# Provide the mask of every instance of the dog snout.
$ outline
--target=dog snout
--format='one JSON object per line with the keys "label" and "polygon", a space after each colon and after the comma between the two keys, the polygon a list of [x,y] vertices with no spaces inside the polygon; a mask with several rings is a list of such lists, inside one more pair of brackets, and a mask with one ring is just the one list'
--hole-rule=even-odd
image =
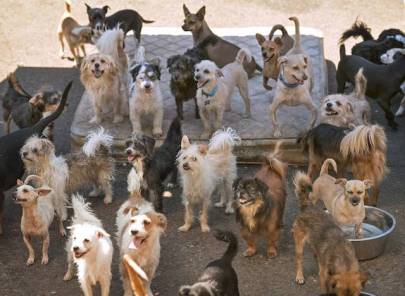
{"label": "dog snout", "polygon": [[308,76],[304,73],[302,78],[304,81],[308,79]]}
{"label": "dog snout", "polygon": [[267,58],[267,53],[266,52],[262,52],[262,56],[265,58]]}
{"label": "dog snout", "polygon": [[99,63],[95,63],[95,65],[94,65],[97,70],[100,66],[100,64]]}
{"label": "dog snout", "polygon": [[131,155],[132,153],[131,149],[126,149],[126,153],[127,155]]}
{"label": "dog snout", "polygon": [[327,108],[331,108],[333,106],[332,103],[328,102],[326,105]]}
{"label": "dog snout", "polygon": [[353,206],[357,206],[360,202],[360,198],[356,197],[352,197],[350,201]]}
{"label": "dog snout", "polygon": [[197,74],[194,76],[196,81],[197,80],[198,80],[202,77],[198,74]]}
{"label": "dog snout", "polygon": [[23,157],[26,157],[28,154],[28,152],[24,152],[22,153]]}
{"label": "dog snout", "polygon": [[133,235],[137,235],[138,233],[138,231],[136,230],[131,230],[131,234]]}
{"label": "dog snout", "polygon": [[144,86],[145,89],[150,89],[151,87],[152,86],[148,83],[147,82]]}
{"label": "dog snout", "polygon": [[79,247],[75,246],[73,247],[73,251],[77,252],[78,250],[79,252]]}
{"label": "dog snout", "polygon": [[98,30],[102,30],[102,24],[98,23],[97,25],[96,23],[95,29]]}
{"label": "dog snout", "polygon": [[183,169],[185,170],[189,170],[190,168],[189,164],[188,163],[184,163],[183,165]]}

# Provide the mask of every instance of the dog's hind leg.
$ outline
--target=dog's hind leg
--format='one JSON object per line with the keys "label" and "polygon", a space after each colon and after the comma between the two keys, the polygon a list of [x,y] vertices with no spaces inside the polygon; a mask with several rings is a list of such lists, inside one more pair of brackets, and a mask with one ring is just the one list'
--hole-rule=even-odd
{"label": "dog's hind leg", "polygon": [[323,266],[320,262],[319,260],[318,262],[319,274],[319,278],[320,286],[322,293],[328,293],[327,280],[329,275],[328,274],[327,268]]}
{"label": "dog's hind leg", "polygon": [[100,282],[101,292],[101,296],[108,296],[109,294],[110,288],[110,284],[111,280],[109,276],[108,275],[104,275],[106,276],[101,277]]}
{"label": "dog's hind leg", "polygon": [[233,202],[234,200],[233,195],[233,191],[232,186],[233,182],[228,181],[230,180],[225,180],[224,187],[225,192],[226,196],[226,206],[225,213],[228,214],[232,214],[234,213]]}
{"label": "dog's hind leg", "polygon": [[32,242],[30,236],[25,234],[23,234],[23,240],[28,250],[29,254],[29,256],[26,262],[26,266],[27,264],[28,266],[33,264],[35,260],[35,255],[34,250],[32,246]]}
{"label": "dog's hind leg", "polygon": [[274,225],[272,222],[271,225],[268,225],[268,230],[267,228],[268,234],[267,240],[268,238],[267,245],[267,257],[269,258],[273,258],[277,256],[277,243],[279,239],[280,235],[280,228],[277,226],[274,227]]}
{"label": "dog's hind leg", "polygon": [[225,185],[225,181],[222,181],[218,186],[219,189],[220,201],[214,204],[215,207],[220,208],[224,207],[227,201],[226,190]]}
{"label": "dog's hind leg", "polygon": [[378,104],[383,110],[385,114],[385,118],[386,118],[390,127],[395,130],[397,129],[398,125],[395,121],[395,117],[392,111],[391,110],[391,98],[382,98],[377,100]]}
{"label": "dog's hind leg", "polygon": [[11,128],[11,124],[12,118],[11,113],[7,119],[5,126],[5,132],[6,134],[10,134]]}
{"label": "dog's hind leg", "polygon": [[244,102],[245,106],[245,112],[243,116],[245,118],[250,118],[251,116],[251,104],[249,96],[248,84],[247,82],[248,78],[246,74],[245,77],[241,77],[240,82],[238,85],[238,88],[241,96]]}
{"label": "dog's hind leg", "polygon": [[281,130],[277,120],[277,110],[280,106],[282,103],[282,101],[281,100],[277,100],[275,97],[272,103],[269,108],[269,112],[272,123],[273,129],[273,136],[276,137],[280,137],[281,135]]}
{"label": "dog's hind leg", "polygon": [[64,37],[63,32],[58,32],[58,37],[61,47],[59,52],[59,56],[62,60],[64,57],[64,43],[63,39]]}
{"label": "dog's hind leg", "polygon": [[101,188],[105,195],[103,201],[105,204],[109,204],[112,202],[113,196],[111,181],[111,173],[100,173],[98,183],[99,183]]}
{"label": "dog's hind leg", "polygon": [[50,242],[49,233],[47,233],[43,239],[42,250],[42,259],[41,264],[45,265],[48,264],[49,260],[48,253],[49,244]]}
{"label": "dog's hind leg", "polygon": [[314,127],[315,123],[317,119],[318,114],[317,109],[313,103],[310,95],[308,93],[308,97],[304,100],[303,105],[310,111],[311,115],[310,121],[308,129],[309,130]]}
{"label": "dog's hind leg", "polygon": [[304,231],[300,230],[298,225],[294,223],[293,228],[293,233],[295,245],[296,268],[296,280],[295,278],[296,283],[301,285],[305,283],[305,280],[303,272],[303,252],[306,239],[306,235]]}

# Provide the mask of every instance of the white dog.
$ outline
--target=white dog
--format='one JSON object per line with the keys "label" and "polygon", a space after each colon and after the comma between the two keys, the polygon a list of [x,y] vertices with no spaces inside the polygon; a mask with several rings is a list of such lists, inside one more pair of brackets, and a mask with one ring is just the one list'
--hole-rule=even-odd
{"label": "white dog", "polygon": [[76,263],[78,270],[78,278],[83,292],[85,296],[89,296],[93,295],[92,290],[92,286],[99,283],[101,287],[101,296],[109,296],[111,277],[111,266],[113,251],[113,246],[109,234],[104,230],[101,222],[91,210],[89,206],[79,194],[72,197],[72,206],[74,211],[74,215],[72,219],[71,233],[68,241],[66,245],[68,268],[63,280],[71,280],[74,273],[73,262]]}
{"label": "white dog", "polygon": [[217,207],[222,207],[227,206],[225,212],[229,214],[234,212],[232,207],[233,197],[232,185],[236,177],[236,158],[232,152],[233,148],[240,140],[234,130],[229,129],[217,131],[212,137],[208,146],[201,144],[191,144],[187,136],[183,136],[181,145],[181,149],[178,155],[178,166],[180,173],[183,190],[183,202],[185,206],[185,224],[179,228],[179,231],[187,231],[191,228],[193,221],[193,209],[195,205],[202,204],[202,209],[200,219],[201,229],[204,233],[210,230],[208,223],[208,208],[214,191],[218,186],[220,194],[220,201],[214,205]]}
{"label": "white dog", "polygon": [[221,69],[218,68],[214,62],[208,60],[204,60],[195,65],[194,77],[197,82],[197,92],[196,97],[200,115],[203,122],[204,128],[201,138],[208,138],[212,133],[210,121],[210,115],[214,116],[214,130],[221,129],[224,110],[231,110],[231,100],[235,87],[238,88],[245,105],[245,109],[244,118],[251,117],[251,111],[249,94],[248,89],[248,76],[243,67],[243,61],[251,62],[251,58],[250,53],[245,49],[240,49],[233,63],[228,64]]}

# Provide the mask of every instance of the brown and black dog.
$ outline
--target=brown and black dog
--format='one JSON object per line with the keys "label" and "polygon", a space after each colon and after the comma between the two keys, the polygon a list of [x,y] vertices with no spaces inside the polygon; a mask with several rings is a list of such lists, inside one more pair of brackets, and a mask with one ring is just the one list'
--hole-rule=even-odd
{"label": "brown and black dog", "polygon": [[253,256],[256,252],[256,240],[262,235],[266,235],[268,240],[267,255],[270,259],[277,255],[277,243],[279,239],[281,229],[286,197],[286,178],[288,166],[277,158],[280,146],[280,142],[276,144],[274,152],[267,157],[263,165],[253,178],[247,178],[239,179],[235,184],[235,189],[236,201],[233,203],[236,211],[236,220],[241,224],[241,234],[247,243],[248,247],[243,256]]}

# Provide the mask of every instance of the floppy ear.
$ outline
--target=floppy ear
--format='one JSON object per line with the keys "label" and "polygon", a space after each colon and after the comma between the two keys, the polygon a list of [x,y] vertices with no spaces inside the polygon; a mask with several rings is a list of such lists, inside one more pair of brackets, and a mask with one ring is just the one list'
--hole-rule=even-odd
{"label": "floppy ear", "polygon": [[283,45],[283,42],[281,38],[280,37],[276,37],[274,40],[275,43],[280,47],[284,46]]}
{"label": "floppy ear", "polygon": [[37,94],[29,100],[29,103],[33,106],[37,106],[43,98],[44,93],[43,95],[43,93],[39,93]]}
{"label": "floppy ear", "polygon": [[191,144],[188,137],[185,135],[184,135],[181,142],[181,149],[183,150],[188,148]]}
{"label": "floppy ear", "polygon": [[148,157],[151,157],[153,153],[153,151],[155,144],[155,140],[152,138],[145,135],[143,135],[142,138],[143,143],[145,147],[146,151]]}
{"label": "floppy ear", "polygon": [[347,111],[353,113],[354,113],[354,109],[352,103],[348,102],[347,105]]}
{"label": "floppy ear", "polygon": [[365,188],[367,189],[371,188],[373,184],[371,180],[367,179],[363,181]]}
{"label": "floppy ear", "polygon": [[285,56],[282,56],[278,58],[278,64],[279,66],[287,62],[288,60],[289,59]]}
{"label": "floppy ear", "polygon": [[344,178],[340,178],[335,180],[335,184],[340,184],[344,186],[346,185],[347,181],[348,180]]}
{"label": "floppy ear", "polygon": [[42,143],[44,150],[45,153],[48,154],[54,150],[54,144],[49,140],[45,139],[41,141],[43,142]]}
{"label": "floppy ear", "polygon": [[265,40],[266,40],[264,36],[258,33],[256,33],[256,39],[259,45],[262,45]]}
{"label": "floppy ear", "polygon": [[185,4],[183,4],[183,11],[185,16],[188,16],[190,13],[189,9],[187,8]]}
{"label": "floppy ear", "polygon": [[203,144],[200,144],[199,147],[199,153],[203,155],[206,155],[208,151],[208,149],[207,145]]}
{"label": "floppy ear", "polygon": [[196,14],[197,18],[201,21],[205,20],[204,19],[205,13],[205,6],[204,6],[200,8]]}
{"label": "floppy ear", "polygon": [[109,235],[104,229],[100,228],[97,232],[97,238],[100,238],[98,239],[105,237],[110,237],[110,233]]}
{"label": "floppy ear", "polygon": [[47,188],[37,188],[39,189],[35,189],[35,191],[38,195],[39,196],[45,196],[49,194],[52,190],[53,189]]}
{"label": "floppy ear", "polygon": [[130,206],[126,208],[123,211],[124,215],[127,215],[129,212],[131,215],[132,216],[136,215],[139,211],[137,207],[133,206]]}
{"label": "floppy ear", "polygon": [[131,75],[134,81],[136,80],[136,76],[137,77],[142,66],[143,65],[139,64],[137,65],[130,70]]}
{"label": "floppy ear", "polygon": [[167,59],[167,68],[170,68],[171,66],[178,57],[177,54],[176,56],[172,56]]}
{"label": "floppy ear", "polygon": [[112,9],[107,5],[103,7],[102,10],[103,10],[106,15],[108,11],[108,9]]}
{"label": "floppy ear", "polygon": [[223,72],[222,73],[221,69],[217,68],[216,71],[216,76],[219,77],[224,77]]}
{"label": "floppy ear", "polygon": [[25,184],[24,183],[22,180],[18,179],[17,178],[16,184],[17,186],[21,186]]}
{"label": "floppy ear", "polygon": [[158,214],[155,214],[155,218],[157,222],[156,222],[159,227],[160,227],[164,230],[166,230],[167,226],[167,218],[165,217],[166,216],[160,213],[156,213]]}
{"label": "floppy ear", "polygon": [[191,288],[191,286],[185,285],[183,286],[181,286],[179,290],[179,296],[188,296],[190,292]]}

